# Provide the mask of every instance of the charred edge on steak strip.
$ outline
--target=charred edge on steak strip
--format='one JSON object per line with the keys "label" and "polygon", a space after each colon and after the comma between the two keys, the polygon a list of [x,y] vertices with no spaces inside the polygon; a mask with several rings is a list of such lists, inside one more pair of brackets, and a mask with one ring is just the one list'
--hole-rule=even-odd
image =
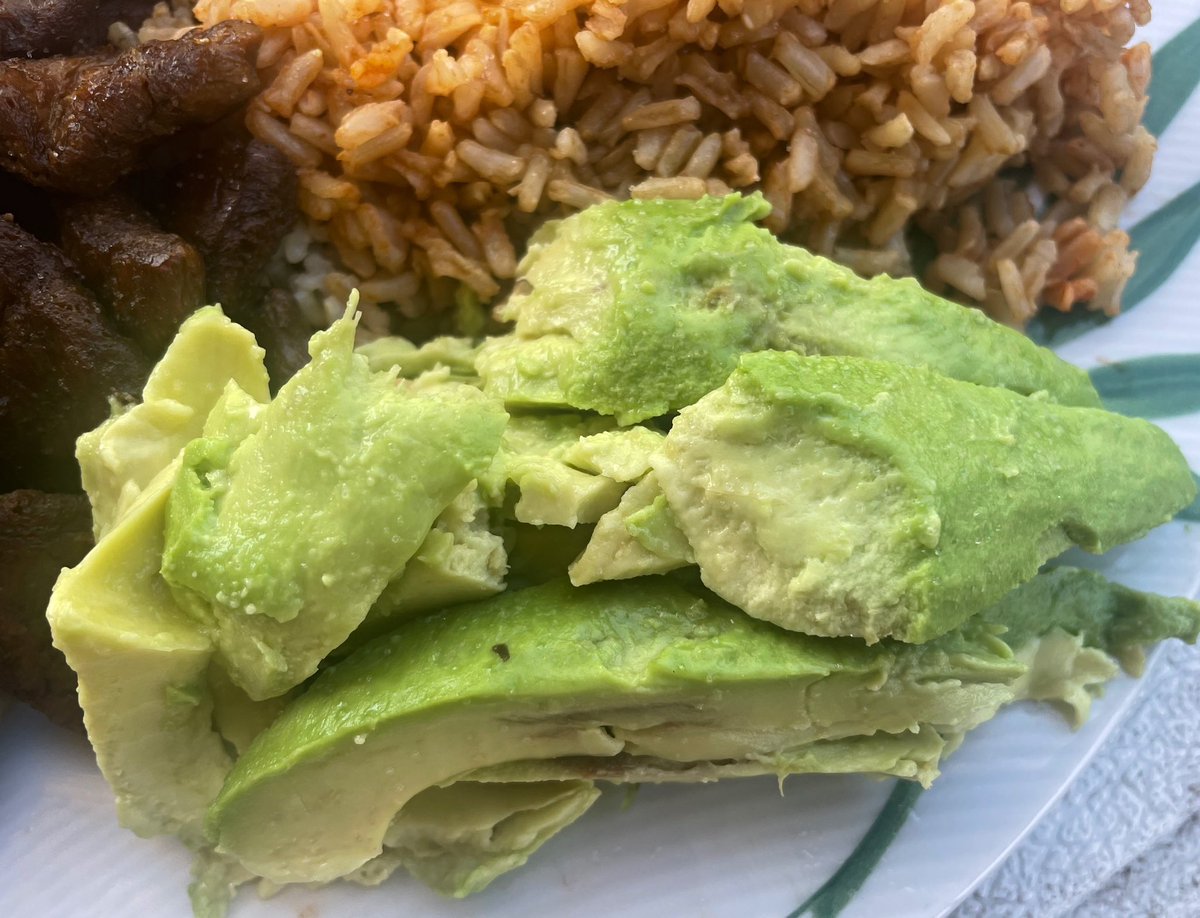
{"label": "charred edge on steak strip", "polygon": [[251,24],[229,21],[205,30],[194,30],[173,41],[147,43],[116,56],[95,56],[0,62],[0,167],[18,173],[37,186],[94,195],[137,167],[149,144],[187,125],[215,122],[250,99],[261,88],[254,63],[262,31]]}
{"label": "charred edge on steak strip", "polygon": [[60,233],[63,250],[82,275],[88,286],[95,292],[121,331],[136,341],[149,358],[159,358],[189,314],[205,303],[204,263],[196,249],[177,236],[161,229],[149,214],[122,193],[112,192],[98,198],[77,198],[59,205]]}

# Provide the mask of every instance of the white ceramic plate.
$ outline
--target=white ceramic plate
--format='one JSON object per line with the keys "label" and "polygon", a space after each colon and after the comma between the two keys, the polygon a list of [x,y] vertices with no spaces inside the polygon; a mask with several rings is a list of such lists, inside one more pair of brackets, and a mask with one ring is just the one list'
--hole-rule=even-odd
{"label": "white ceramic plate", "polygon": [[[291,889],[266,902],[245,891],[233,910],[234,918],[333,918],[337,916],[612,916],[788,916],[840,869],[866,836],[885,850],[881,859],[861,857],[851,863],[868,874],[841,913],[844,918],[924,918],[946,914],[1028,830],[1104,740],[1137,691],[1136,681],[1117,679],[1084,728],[1074,734],[1054,712],[1033,706],[1011,708],[969,736],[931,791],[921,795],[897,835],[873,824],[882,809],[891,817],[904,816],[902,805],[885,806],[894,784],[853,777],[789,778],[783,795],[774,779],[751,779],[711,787],[643,787],[629,806],[621,790],[607,794],[588,815],[541,849],[524,869],[502,878],[482,894],[464,902],[443,900],[406,876],[397,876],[380,889]],[[188,855],[171,839],[141,840],[117,827],[109,790],[96,769],[87,745],[18,705],[0,720],[0,916],[152,916],[164,918],[188,917]],[[1166,352],[1200,353],[1200,315],[1183,310],[1200,283],[1200,255],[1195,251],[1160,289],[1134,311],[1061,347],[1064,356],[1084,366]],[[1200,533],[1178,522],[1099,561],[1098,566],[1128,585],[1176,595],[1195,595],[1200,564]],[[1200,99],[1192,99],[1165,134],[1154,178],[1128,214],[1131,224],[1161,207],[1200,179],[1194,152],[1200,141]],[[1160,9],[1145,36],[1156,46],[1196,18],[1186,3]],[[1200,469],[1200,415],[1161,421]]]}

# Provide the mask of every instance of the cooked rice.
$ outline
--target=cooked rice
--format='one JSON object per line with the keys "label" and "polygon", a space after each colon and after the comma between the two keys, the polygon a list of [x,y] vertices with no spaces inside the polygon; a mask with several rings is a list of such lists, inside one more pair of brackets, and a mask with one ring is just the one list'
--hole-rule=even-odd
{"label": "cooked rice", "polygon": [[[1127,199],[1148,180],[1156,142],[1140,124],[1151,67],[1147,46],[1125,47],[1151,14],[1147,0],[450,0],[201,0],[194,12],[203,25],[234,17],[256,22],[268,31],[258,58],[267,85],[246,119],[252,132],[283,150],[302,170],[301,204],[312,240],[338,253],[313,265],[297,243],[288,251],[330,298],[357,282],[366,302],[391,303],[406,317],[463,305],[462,286],[483,303],[501,294],[517,269],[515,253],[540,221],[614,197],[681,197],[760,188],[775,208],[766,223],[775,232],[868,273],[913,271],[908,243],[915,225],[937,249],[922,278],[928,285],[981,306],[1001,321],[1021,326],[1041,304],[1065,310],[1085,300],[1090,308],[1114,314],[1136,258],[1117,222]],[[176,27],[164,8],[161,29]]]}

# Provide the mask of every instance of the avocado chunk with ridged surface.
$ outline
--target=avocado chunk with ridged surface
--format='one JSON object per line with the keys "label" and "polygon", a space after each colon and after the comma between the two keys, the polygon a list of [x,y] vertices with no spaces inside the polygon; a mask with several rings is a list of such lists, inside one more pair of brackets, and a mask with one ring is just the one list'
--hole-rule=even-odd
{"label": "avocado chunk with ridged surface", "polygon": [[235,683],[256,700],[282,694],[314,673],[320,660],[345,640],[424,541],[435,520],[468,483],[489,468],[507,418],[497,403],[469,385],[446,383],[428,386],[398,380],[394,373],[372,373],[365,358],[353,352],[355,322],[349,315],[311,339],[311,362],[296,374],[261,413],[254,432],[210,430],[187,446],[169,502],[162,570],[178,601],[213,633],[219,659]]}
{"label": "avocado chunk with ridged surface", "polygon": [[956,626],[1035,575],[1041,564],[1075,544],[1094,554],[1144,535],[1191,501],[1196,490],[1185,459],[1164,431],[1147,422],[954,380],[927,369],[849,357],[804,357],[791,352],[747,354],[725,385],[680,412],[652,465],[676,520],[692,548],[706,586],[755,617],[806,633],[923,642]]}
{"label": "avocado chunk with ridged surface", "polygon": [[[419,793],[468,773],[522,761],[587,759],[605,774],[607,760],[617,761],[646,780],[704,780],[727,774],[780,774],[824,767],[854,770],[854,764],[927,781],[933,777],[944,740],[985,720],[1012,697],[1012,685],[1024,670],[988,629],[955,634],[921,647],[817,638],[786,632],[662,579],[579,588],[557,581],[408,622],[321,674],[240,759],[209,815],[208,828],[219,849],[256,873],[279,882],[325,881],[355,870],[382,853],[392,820]],[[564,765],[559,778],[586,777],[576,765]],[[554,778],[554,762],[546,761],[546,773],[529,780]],[[853,750],[863,743],[864,758],[856,760]]]}
{"label": "avocado chunk with ridged surface", "polygon": [[860,278],[849,269],[779,240],[755,223],[771,210],[763,197],[734,195],[690,201],[653,200],[604,203],[544,227],[535,235],[519,268],[520,284],[497,314],[515,323],[513,334],[484,343],[475,363],[486,387],[514,407],[571,407],[613,415],[624,425],[679,410],[721,384],[736,365],[740,354],[770,348],[810,354],[861,356],[926,367],[955,378],[1029,394],[1043,390],[1062,403],[1098,406],[1100,401],[1086,374],[1020,334],[971,309],[931,294],[911,279]]}

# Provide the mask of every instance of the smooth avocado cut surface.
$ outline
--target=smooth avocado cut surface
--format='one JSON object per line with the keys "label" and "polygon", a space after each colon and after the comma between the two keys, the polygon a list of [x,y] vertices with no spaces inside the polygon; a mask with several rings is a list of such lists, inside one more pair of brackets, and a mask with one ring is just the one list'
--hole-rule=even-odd
{"label": "smooth avocado cut surface", "polygon": [[631,201],[600,204],[545,227],[534,236],[518,271],[523,282],[497,313],[515,323],[514,334],[485,344],[476,365],[485,387],[514,407],[573,407],[615,416],[623,425],[668,413],[691,404],[723,382],[743,354],[768,348],[814,354],[861,356],[926,367],[954,378],[1028,394],[1040,391],[1065,404],[1100,406],[1087,375],[1010,328],[922,289],[913,279],[860,278],[849,269],[780,241],[755,223],[771,210],[763,197],[731,195],[694,201]]}
{"label": "smooth avocado cut surface", "polygon": [[[515,762],[580,757],[603,761],[618,757],[729,768],[731,773],[784,774],[792,761],[803,763],[805,746],[881,734],[935,736],[917,745],[941,748],[937,735],[962,733],[991,716],[1011,695],[1022,668],[988,629],[965,631],[922,646],[832,640],[789,633],[746,616],[716,599],[706,600],[669,581],[655,579],[578,588],[557,581],[408,622],[321,674],[253,744],[238,762],[209,814],[208,830],[217,847],[255,873],[277,882],[326,881],[358,869],[383,851],[392,822],[417,795],[458,776]],[[886,760],[911,777],[932,778],[936,762],[906,763],[873,750],[867,765]],[[578,768],[570,765],[560,777],[580,777]]]}
{"label": "smooth avocado cut surface", "polygon": [[427,386],[399,381],[393,373],[372,373],[365,358],[353,353],[355,322],[348,316],[311,340],[311,359],[256,418],[252,433],[240,422],[220,431],[213,425],[188,446],[169,502],[162,572],[180,602],[214,634],[219,659],[234,682],[256,700],[282,694],[315,672],[318,663],[361,623],[369,608],[422,544],[436,519],[467,484],[490,467],[507,417],[498,404],[469,385],[447,383]]}
{"label": "smooth avocado cut surface", "polygon": [[921,642],[946,632],[1035,575],[1041,564],[1074,544],[1096,553],[1144,534],[1193,500],[1195,488],[1184,457],[1162,429],[1098,409],[1070,407],[1000,389],[960,382],[926,369],[847,357],[803,357],[794,353],[764,352],[746,356],[725,385],[680,413],[654,462],[656,477],[711,589],[756,618],[808,633]]}
{"label": "smooth avocado cut surface", "polygon": [[524,864],[532,853],[556,833],[583,815],[601,794],[590,780],[527,781],[499,783],[457,782],[446,787],[431,787],[412,798],[387,830],[382,853],[345,878],[352,882],[376,886],[401,867],[430,887],[448,896],[463,897],[482,890],[495,878]]}
{"label": "smooth avocado cut surface", "polygon": [[608,580],[621,580],[647,575],[667,573],[693,563],[695,559],[690,547],[674,519],[655,475],[652,471],[625,493],[618,506],[600,518],[584,551],[571,564],[569,570],[571,582],[577,586]]}
{"label": "smooth avocado cut surface", "polygon": [[76,452],[84,488],[92,505],[95,534],[97,540],[110,530],[160,471],[172,462],[189,441],[200,435],[207,416],[231,381],[260,403],[269,400],[268,376],[264,363],[264,353],[251,333],[227,319],[218,306],[202,308],[189,317],[152,371],[142,393],[142,402],[121,412],[78,439]]}
{"label": "smooth avocado cut surface", "polygon": [[[561,412],[543,415],[525,414],[512,416],[504,432],[497,461],[490,474],[515,487],[517,496],[511,515],[519,522],[537,526],[551,525],[573,528],[580,524],[591,524],[617,505],[628,484],[596,472],[583,470],[570,463],[567,459],[594,435],[612,431],[614,424],[611,418],[585,416],[574,412]],[[613,464],[619,465],[621,458],[629,465],[628,457],[619,457]],[[490,490],[501,491],[500,485],[493,484]]]}
{"label": "smooth avocado cut surface", "polygon": [[54,642],[79,678],[79,696],[89,737],[101,770],[114,791],[120,822],[140,835],[175,833],[191,843],[201,839],[204,813],[220,789],[232,761],[215,729],[208,673],[214,647],[200,625],[179,608],[159,572],[166,503],[177,463],[162,471],[116,524],[76,567],[61,573],[47,611]]}

